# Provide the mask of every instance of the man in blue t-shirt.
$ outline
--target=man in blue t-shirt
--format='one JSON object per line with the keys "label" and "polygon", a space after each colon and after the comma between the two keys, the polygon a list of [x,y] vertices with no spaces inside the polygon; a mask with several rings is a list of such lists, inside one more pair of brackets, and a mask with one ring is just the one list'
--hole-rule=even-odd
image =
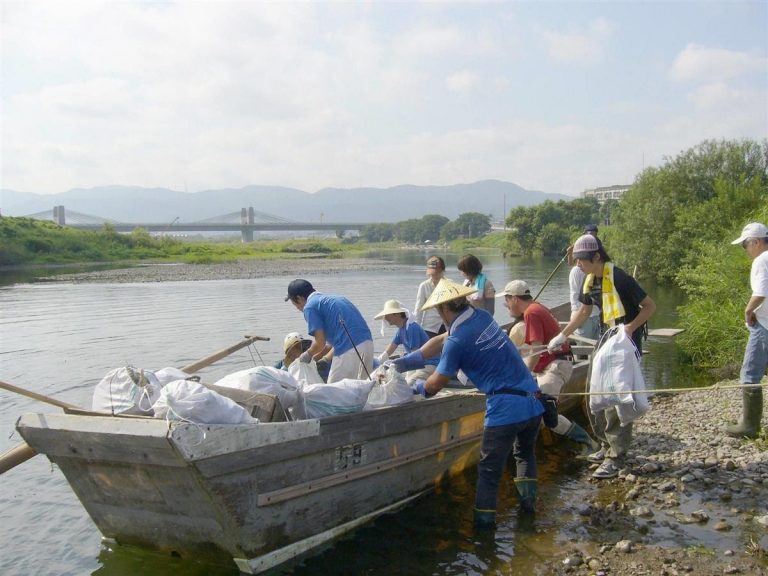
{"label": "man in blue t-shirt", "polygon": [[[406,354],[418,349],[430,339],[423,328],[411,318],[408,310],[397,300],[388,300],[385,304],[383,310],[376,315],[374,319],[382,319],[392,326],[396,327],[397,331],[391,342],[383,353],[378,356],[379,362],[385,362],[398,347],[402,345]],[[409,371],[404,374],[407,384],[413,384],[420,379],[424,380],[434,372],[439,360],[439,355],[425,359],[424,367]]]}
{"label": "man in blue t-shirt", "polygon": [[[367,379],[372,371],[373,345],[371,332],[359,310],[347,299],[341,296],[323,294],[316,291],[309,281],[297,278],[289,284],[285,301],[290,300],[298,310],[302,311],[308,327],[306,332],[314,338],[312,345],[298,357],[300,361],[308,363],[317,356],[329,362],[331,367],[328,376],[329,384],[346,378],[355,379]],[[327,344],[332,348],[327,352]]]}
{"label": "man in blue t-shirt", "polygon": [[[534,511],[537,486],[537,472],[534,448],[544,408],[536,396],[540,391],[519,353],[505,333],[487,312],[470,306],[467,298],[474,290],[443,278],[422,308],[436,308],[448,329],[442,348],[442,354],[435,372],[424,382],[417,382],[415,391],[429,398],[448,384],[449,380],[460,370],[487,396],[484,433],[478,470],[477,493],[475,503],[475,523],[482,527],[494,525],[499,484],[509,454],[513,449],[516,462],[515,485],[519,493],[521,510],[530,513]],[[434,349],[434,344],[442,336],[437,336],[421,349],[395,361],[395,367],[400,371],[422,364],[425,351]]]}

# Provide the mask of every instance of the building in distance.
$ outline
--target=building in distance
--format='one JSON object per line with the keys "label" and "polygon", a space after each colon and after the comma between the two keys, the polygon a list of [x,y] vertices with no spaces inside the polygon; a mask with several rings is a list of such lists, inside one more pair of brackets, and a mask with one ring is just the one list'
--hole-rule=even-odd
{"label": "building in distance", "polygon": [[582,197],[586,198],[593,197],[597,199],[600,204],[602,204],[607,200],[614,199],[618,201],[631,186],[629,185],[612,185],[614,186],[599,187],[582,191]]}

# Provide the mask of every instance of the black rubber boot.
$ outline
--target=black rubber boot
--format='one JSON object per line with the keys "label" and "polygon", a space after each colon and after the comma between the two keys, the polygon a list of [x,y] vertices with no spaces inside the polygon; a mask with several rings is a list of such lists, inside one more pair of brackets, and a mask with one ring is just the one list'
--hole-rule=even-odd
{"label": "black rubber boot", "polygon": [[726,426],[726,432],[729,436],[754,438],[759,435],[761,427],[761,421],[763,409],[763,396],[761,387],[746,387],[742,389],[742,399],[743,403],[742,412],[742,416],[738,423],[732,424]]}

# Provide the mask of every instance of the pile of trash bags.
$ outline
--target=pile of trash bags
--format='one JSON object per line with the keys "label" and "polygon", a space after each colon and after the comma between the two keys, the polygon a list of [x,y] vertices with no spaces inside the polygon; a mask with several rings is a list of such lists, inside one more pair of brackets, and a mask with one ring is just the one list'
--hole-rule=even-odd
{"label": "pile of trash bags", "polygon": [[[383,365],[376,369],[369,380],[344,379],[333,383],[324,383],[313,363],[293,362],[288,371],[266,366],[260,366],[232,373],[215,382],[216,386],[258,393],[275,395],[292,420],[312,419],[377,409],[413,401],[414,395],[411,387],[394,367]],[[191,376],[175,368],[165,368],[155,371],[141,370],[128,365],[111,371],[96,386],[92,402],[92,410],[114,414],[128,414],[152,416],[169,420],[181,420],[204,424],[240,424],[259,423],[242,406],[198,382],[191,380]]]}

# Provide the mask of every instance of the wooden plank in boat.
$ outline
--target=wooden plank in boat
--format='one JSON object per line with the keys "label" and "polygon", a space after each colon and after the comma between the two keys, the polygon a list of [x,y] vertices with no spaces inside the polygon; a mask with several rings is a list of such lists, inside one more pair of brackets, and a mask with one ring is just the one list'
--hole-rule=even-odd
{"label": "wooden plank in boat", "polygon": [[25,441],[39,452],[45,454],[53,459],[59,457],[78,457],[92,460],[115,461],[134,464],[158,464],[168,466],[186,466],[185,462],[180,458],[167,439],[168,425],[167,421],[150,418],[112,418],[54,414],[23,414],[17,423],[17,428]]}
{"label": "wooden plank in boat", "polygon": [[649,337],[675,337],[684,331],[684,329],[676,328],[658,328],[654,329],[649,329],[648,334]]}
{"label": "wooden plank in boat", "polygon": [[[188,423],[178,423],[172,430],[170,437],[184,457],[191,461],[235,453],[247,449],[252,449],[269,445],[278,445],[286,442],[319,436],[320,424],[318,420],[303,420],[295,422],[284,422],[251,426],[199,425]],[[205,442],[201,442],[203,431],[205,435]]]}
{"label": "wooden plank in boat", "polygon": [[[320,422],[320,434],[315,438],[245,450],[234,454],[223,454],[196,462],[198,470],[206,477],[212,477],[252,468],[254,461],[264,464],[291,459],[303,455],[306,451],[305,442],[310,441],[316,450],[333,449],[338,446],[369,441],[395,433],[401,434],[464,416],[473,411],[484,413],[485,405],[485,396],[474,392],[455,392],[444,396],[373,411],[323,418]],[[468,409],[467,402],[473,407]]]}

